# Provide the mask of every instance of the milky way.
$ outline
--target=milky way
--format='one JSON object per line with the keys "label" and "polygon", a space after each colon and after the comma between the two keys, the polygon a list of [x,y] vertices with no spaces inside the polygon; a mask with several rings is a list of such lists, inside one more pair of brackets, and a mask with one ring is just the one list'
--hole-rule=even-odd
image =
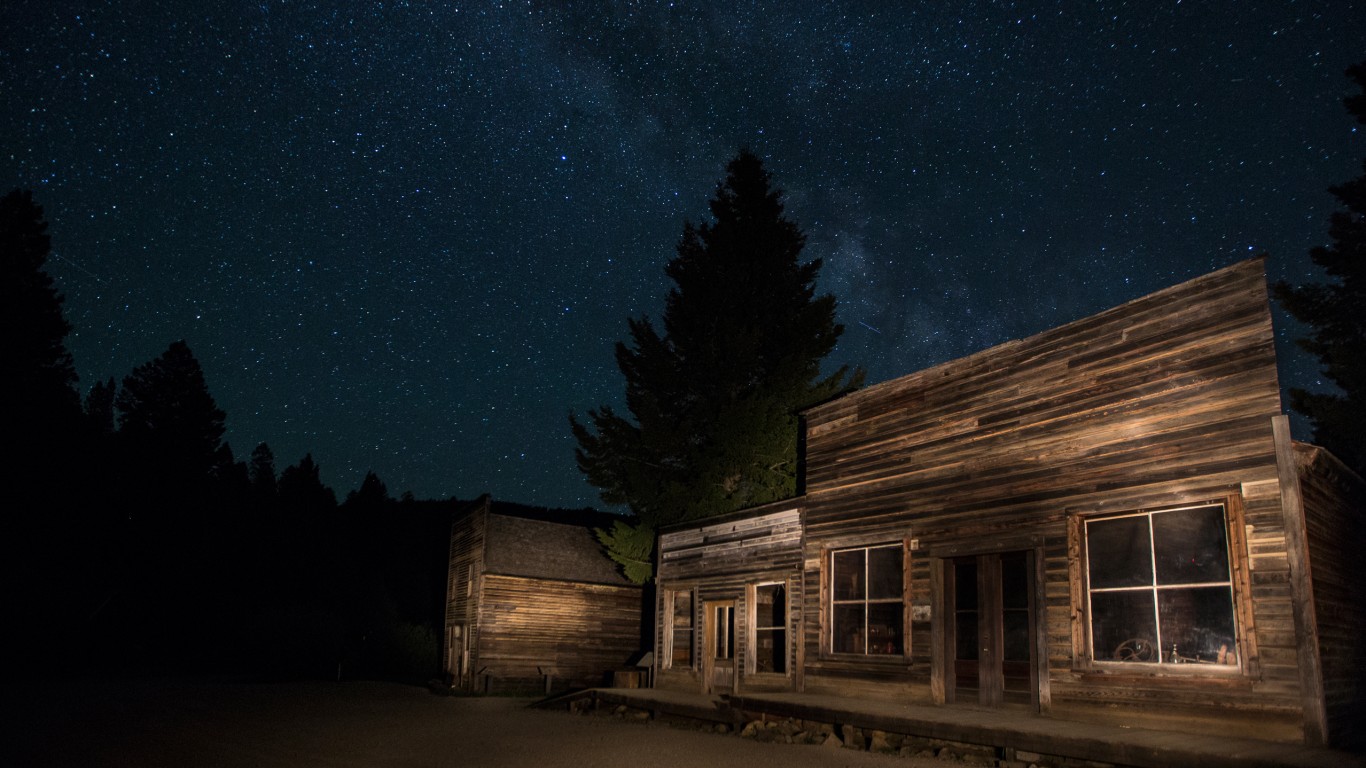
{"label": "milky way", "polygon": [[[47,266],[63,291],[82,388],[126,373],[183,337],[201,361],[239,458],[266,440],[283,467],[311,450],[327,482],[345,492],[373,468],[393,491],[582,507],[597,500],[574,466],[567,414],[620,400],[622,383],[611,353],[630,316],[659,314],[669,285],[662,271],[687,219],[698,222],[728,159],[745,146],[763,156],[808,239],[806,257],[824,259],[820,289],[837,294],[845,335],[830,362],[863,364],[872,383],[1046,329],[1265,251],[1272,278],[1316,279],[1306,251],[1325,240],[1331,186],[1357,175],[1366,144],[1340,103],[1351,90],[1342,70],[1365,56],[1366,4],[1342,2],[918,3],[643,3],[213,3],[75,3],[34,0],[7,6],[0,44],[0,183],[32,190],[49,218],[55,253]],[[1319,387],[1314,368],[1288,342],[1298,332],[1277,315],[1284,384]]]}

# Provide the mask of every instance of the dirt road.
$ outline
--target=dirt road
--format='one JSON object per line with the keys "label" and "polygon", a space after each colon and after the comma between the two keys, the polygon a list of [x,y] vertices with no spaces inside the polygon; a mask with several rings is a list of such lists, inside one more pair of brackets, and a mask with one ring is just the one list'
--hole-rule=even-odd
{"label": "dirt road", "polygon": [[0,692],[5,717],[0,718],[0,766],[93,766],[150,768],[328,766],[367,766],[518,768],[649,768],[655,766],[782,768],[873,766],[885,768],[944,765],[943,761],[901,759],[835,748],[770,744],[663,725],[525,709],[525,700],[494,698],[452,698],[433,696],[423,689],[383,683],[246,683],[191,681],[103,681],[87,684],[22,685]]}

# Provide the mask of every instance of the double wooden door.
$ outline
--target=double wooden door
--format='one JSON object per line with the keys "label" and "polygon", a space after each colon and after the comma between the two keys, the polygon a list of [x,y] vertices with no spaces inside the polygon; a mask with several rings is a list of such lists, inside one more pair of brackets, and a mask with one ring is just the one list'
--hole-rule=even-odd
{"label": "double wooden door", "polygon": [[945,650],[951,660],[948,671],[950,677],[949,700],[998,707],[1007,703],[1036,704],[1038,687],[1036,668],[1036,602],[1032,552],[1021,551],[952,558],[946,562],[946,605],[952,613]]}

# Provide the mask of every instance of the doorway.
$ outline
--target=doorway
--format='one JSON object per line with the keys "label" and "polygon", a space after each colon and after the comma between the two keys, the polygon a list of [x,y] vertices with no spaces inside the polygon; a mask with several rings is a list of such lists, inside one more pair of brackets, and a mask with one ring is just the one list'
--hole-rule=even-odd
{"label": "doorway", "polygon": [[953,614],[947,624],[945,649],[948,660],[948,700],[997,707],[1007,704],[1038,705],[1035,589],[1033,552],[1021,551],[960,557],[947,560],[945,570],[946,604]]}
{"label": "doorway", "polygon": [[460,689],[468,689],[467,673],[469,665],[469,641],[466,624],[458,622],[448,626],[447,651],[447,673],[450,686]]}
{"label": "doorway", "polygon": [[703,690],[705,694],[733,693],[736,689],[735,636],[734,616],[736,601],[732,600],[705,601],[703,605],[704,627]]}

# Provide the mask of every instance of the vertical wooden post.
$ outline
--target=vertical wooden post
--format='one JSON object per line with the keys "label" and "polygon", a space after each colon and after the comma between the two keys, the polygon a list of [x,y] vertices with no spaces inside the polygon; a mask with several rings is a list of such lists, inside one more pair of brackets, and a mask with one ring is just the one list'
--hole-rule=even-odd
{"label": "vertical wooden post", "polygon": [[1300,677],[1305,743],[1312,745],[1327,744],[1327,720],[1315,609],[1303,503],[1296,460],[1287,416],[1280,415],[1272,418],[1273,434],[1283,517]]}
{"label": "vertical wooden post", "polygon": [[940,705],[948,703],[952,700],[952,678],[947,671],[948,661],[951,657],[946,639],[946,621],[952,621],[952,604],[950,596],[946,592],[948,585],[945,578],[945,559],[936,557],[932,559],[930,564],[931,624],[930,640],[931,648],[931,694],[933,703]]}

